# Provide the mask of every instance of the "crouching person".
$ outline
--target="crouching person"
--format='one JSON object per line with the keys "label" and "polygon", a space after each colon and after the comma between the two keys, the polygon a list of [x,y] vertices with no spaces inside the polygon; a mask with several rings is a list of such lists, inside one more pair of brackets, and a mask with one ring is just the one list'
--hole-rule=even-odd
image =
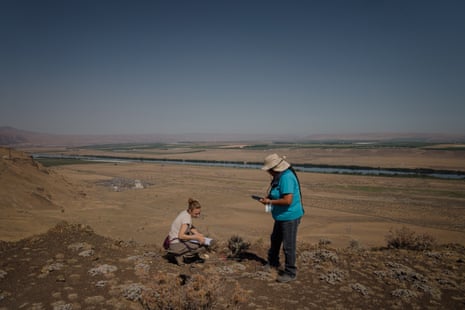
{"label": "crouching person", "polygon": [[182,265],[186,262],[200,262],[204,261],[200,258],[199,254],[205,252],[206,248],[212,245],[212,239],[207,238],[196,229],[192,224],[192,218],[199,218],[201,211],[201,204],[196,200],[189,197],[187,210],[180,212],[173,222],[168,236],[164,246],[168,253],[175,257],[177,265]]}

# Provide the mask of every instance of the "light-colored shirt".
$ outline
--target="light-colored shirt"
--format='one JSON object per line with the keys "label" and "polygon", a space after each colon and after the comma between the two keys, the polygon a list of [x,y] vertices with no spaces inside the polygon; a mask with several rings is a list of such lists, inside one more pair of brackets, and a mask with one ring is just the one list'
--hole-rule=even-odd
{"label": "light-colored shirt", "polygon": [[183,224],[187,224],[188,228],[192,227],[192,219],[191,215],[186,211],[188,210],[183,210],[185,211],[180,212],[173,222],[170,229],[169,236],[172,244],[173,243],[178,243],[180,242],[178,238],[180,229]]}

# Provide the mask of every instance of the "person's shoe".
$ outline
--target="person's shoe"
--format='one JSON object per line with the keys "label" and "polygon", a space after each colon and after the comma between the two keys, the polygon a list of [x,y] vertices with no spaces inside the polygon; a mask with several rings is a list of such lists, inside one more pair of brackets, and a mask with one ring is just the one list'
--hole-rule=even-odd
{"label": "person's shoe", "polygon": [[198,263],[202,264],[205,263],[205,259],[200,257],[198,258],[194,261],[194,263]]}
{"label": "person's shoe", "polygon": [[277,282],[284,283],[290,282],[295,280],[296,278],[296,276],[292,276],[288,274],[284,273],[284,274],[279,275],[276,280]]}
{"label": "person's shoe", "polygon": [[187,257],[186,256],[185,261],[187,264],[199,263],[203,263],[206,261],[198,255],[196,255],[194,256]]}
{"label": "person's shoe", "polygon": [[182,266],[185,265],[183,256],[179,255],[180,256],[175,256],[175,259],[178,266]]}

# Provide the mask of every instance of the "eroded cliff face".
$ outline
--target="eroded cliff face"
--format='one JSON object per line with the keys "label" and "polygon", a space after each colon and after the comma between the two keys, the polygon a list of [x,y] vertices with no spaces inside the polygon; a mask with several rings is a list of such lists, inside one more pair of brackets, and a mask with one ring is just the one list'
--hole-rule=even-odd
{"label": "eroded cliff face", "polygon": [[81,198],[85,195],[77,191],[75,187],[62,176],[43,166],[26,153],[7,148],[0,148],[0,211],[2,215],[0,221],[0,240],[17,240],[35,233],[42,232],[49,228],[60,220],[68,206],[67,202]]}
{"label": "eroded cliff face", "polygon": [[43,209],[54,209],[59,207],[55,201],[55,195],[60,192],[69,192],[68,184],[63,184],[62,180],[56,174],[52,173],[25,153],[9,149],[0,148],[0,208],[3,210],[10,208],[18,210]]}

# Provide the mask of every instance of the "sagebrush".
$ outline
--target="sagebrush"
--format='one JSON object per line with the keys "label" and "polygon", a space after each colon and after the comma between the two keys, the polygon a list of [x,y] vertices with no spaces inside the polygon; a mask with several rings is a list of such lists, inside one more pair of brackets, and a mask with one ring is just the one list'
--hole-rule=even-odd
{"label": "sagebrush", "polygon": [[386,237],[386,240],[388,248],[406,249],[413,250],[421,251],[426,250],[431,250],[434,246],[436,242],[434,237],[430,235],[426,234],[422,234],[418,235],[410,229],[406,227],[401,227],[403,228],[393,230],[392,228]]}
{"label": "sagebrush", "polygon": [[162,273],[157,273],[153,278],[152,282],[143,293],[141,297],[141,303],[146,310],[163,309],[213,309],[220,305],[225,308],[235,308],[247,301],[247,295],[246,291],[242,289],[238,283],[233,284],[233,287],[227,290],[226,282],[218,276],[209,276],[208,278],[199,274],[195,274],[191,276]]}

